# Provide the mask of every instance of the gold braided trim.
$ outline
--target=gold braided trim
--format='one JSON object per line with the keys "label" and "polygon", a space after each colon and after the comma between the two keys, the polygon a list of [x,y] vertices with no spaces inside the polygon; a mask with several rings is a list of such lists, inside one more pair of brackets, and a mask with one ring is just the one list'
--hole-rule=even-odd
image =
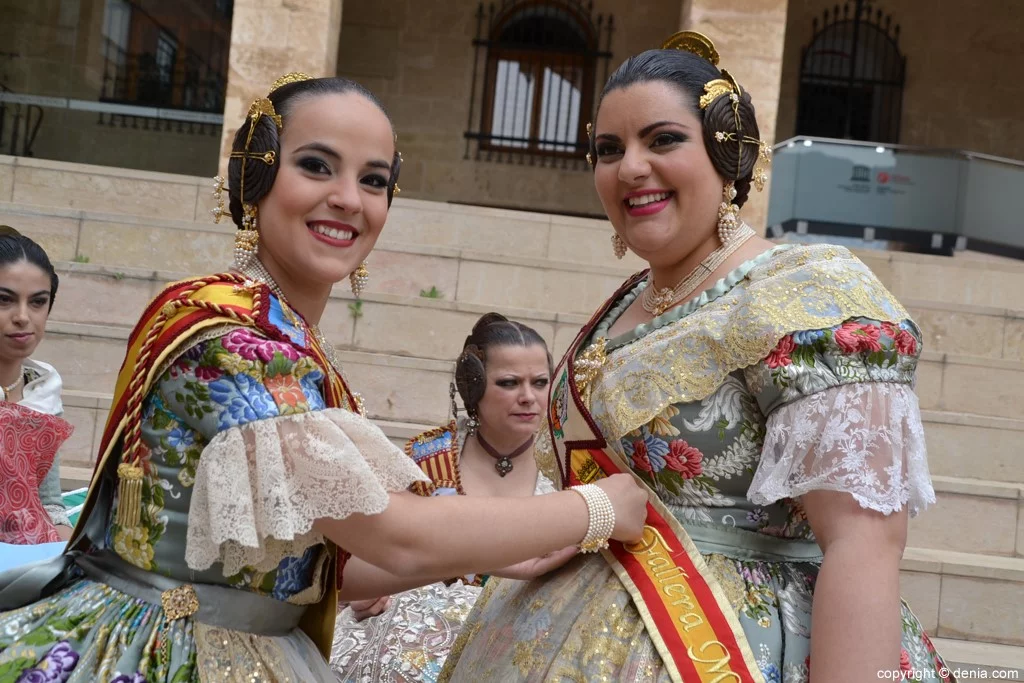
{"label": "gold braided trim", "polygon": [[856,316],[895,323],[910,318],[907,312],[868,268],[845,248],[825,245],[790,248],[751,271],[746,280],[725,295],[694,312],[610,354],[592,384],[590,409],[610,442],[648,423],[669,405],[699,401],[715,393],[730,372],[761,362],[786,334],[796,331],[830,328]]}
{"label": "gold braided trim", "polygon": [[[128,399],[123,424],[128,425],[123,437],[122,462],[118,468],[118,487],[120,499],[129,503],[118,509],[116,522],[123,527],[136,527],[140,524],[141,506],[139,500],[143,470],[142,426],[141,413],[151,377],[146,373],[136,372],[129,383],[127,390]],[[197,292],[208,285],[220,282],[239,283],[239,277],[226,274],[211,276],[194,280],[189,288],[184,290],[175,298],[163,306],[150,326],[139,352],[135,367],[143,368],[149,366],[154,347],[164,327],[180,314],[187,314],[189,310],[202,309],[245,325],[255,325],[255,318],[262,304],[260,290],[253,292],[253,315],[244,315],[214,302],[193,297]]]}

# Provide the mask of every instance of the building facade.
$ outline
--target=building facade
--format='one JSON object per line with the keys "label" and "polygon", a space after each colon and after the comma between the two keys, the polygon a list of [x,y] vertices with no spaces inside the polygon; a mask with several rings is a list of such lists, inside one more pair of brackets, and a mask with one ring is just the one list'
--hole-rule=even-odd
{"label": "building facade", "polygon": [[[884,3],[853,0],[837,7],[831,0],[541,0],[190,0],[168,4],[149,0],[0,0],[0,153],[192,175],[214,175],[251,100],[285,71],[343,75],[361,82],[379,96],[393,117],[404,159],[402,185],[405,197],[586,216],[601,215],[584,157],[585,133],[604,79],[628,56],[655,46],[676,30],[693,27],[716,41],[723,63],[753,95],[763,138],[776,142],[801,134],[968,150],[1024,160],[1024,87],[1012,76],[1024,66],[1024,47],[1014,34],[1024,12],[1017,0],[890,0]],[[747,211],[748,222],[764,224],[766,198],[758,197]]]}

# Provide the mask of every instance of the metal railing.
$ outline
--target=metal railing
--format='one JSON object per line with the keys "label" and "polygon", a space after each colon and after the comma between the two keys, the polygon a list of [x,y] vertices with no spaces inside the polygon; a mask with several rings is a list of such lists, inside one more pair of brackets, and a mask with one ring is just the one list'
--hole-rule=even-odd
{"label": "metal railing", "polygon": [[223,111],[226,88],[226,73],[215,69],[199,56],[186,49],[178,53],[172,64],[161,64],[156,53],[129,54],[108,39],[105,48],[105,61],[103,82],[100,100],[108,102],[180,109],[199,112],[218,113]]}
{"label": "metal railing", "polygon": [[5,86],[0,83],[0,153],[4,153],[14,156],[23,156],[30,157],[34,156],[33,147],[44,117],[43,108],[37,105],[17,102],[10,102],[3,99],[3,94],[12,92]]}

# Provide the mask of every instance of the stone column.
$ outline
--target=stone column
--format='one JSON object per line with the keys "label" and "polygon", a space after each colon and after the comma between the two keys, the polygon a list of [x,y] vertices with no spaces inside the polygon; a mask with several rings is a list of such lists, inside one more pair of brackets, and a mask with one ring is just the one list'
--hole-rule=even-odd
{"label": "stone column", "polygon": [[[684,0],[681,16],[681,30],[694,30],[705,34],[713,41],[721,57],[719,67],[725,68],[751,93],[756,110],[761,139],[773,144],[779,98],[788,0]],[[762,194],[753,189],[741,215],[750,226],[764,235],[769,191],[768,185]]]}
{"label": "stone column", "polygon": [[233,137],[252,101],[266,94],[273,81],[288,72],[301,71],[317,77],[335,75],[342,14],[342,0],[235,0],[233,12],[227,88],[221,144],[220,172],[225,173]]}

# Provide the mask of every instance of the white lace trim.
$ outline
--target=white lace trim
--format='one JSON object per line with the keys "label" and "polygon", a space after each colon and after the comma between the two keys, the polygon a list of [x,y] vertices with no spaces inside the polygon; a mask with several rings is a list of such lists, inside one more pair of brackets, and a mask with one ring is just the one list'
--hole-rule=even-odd
{"label": "white lace trim", "polygon": [[323,518],[343,519],[354,513],[379,514],[389,505],[388,493],[406,490],[413,482],[428,480],[421,470],[385,436],[379,428],[361,416],[339,408],[320,411],[266,419],[231,428],[216,435],[204,449],[197,468],[189,515],[185,560],[191,569],[204,570],[220,560],[225,576],[232,576],[248,566],[264,572],[274,569],[285,556],[298,556],[307,548],[324,540],[312,528],[315,520]]}
{"label": "white lace trim", "polygon": [[793,498],[815,490],[831,490],[850,493],[862,507],[889,514],[908,506],[911,517],[936,501],[928,469],[924,433],[917,398],[910,386],[893,383],[866,382],[842,385],[813,394],[779,408],[769,416],[762,458],[748,491],[748,498],[757,505],[766,505],[786,497]]}

